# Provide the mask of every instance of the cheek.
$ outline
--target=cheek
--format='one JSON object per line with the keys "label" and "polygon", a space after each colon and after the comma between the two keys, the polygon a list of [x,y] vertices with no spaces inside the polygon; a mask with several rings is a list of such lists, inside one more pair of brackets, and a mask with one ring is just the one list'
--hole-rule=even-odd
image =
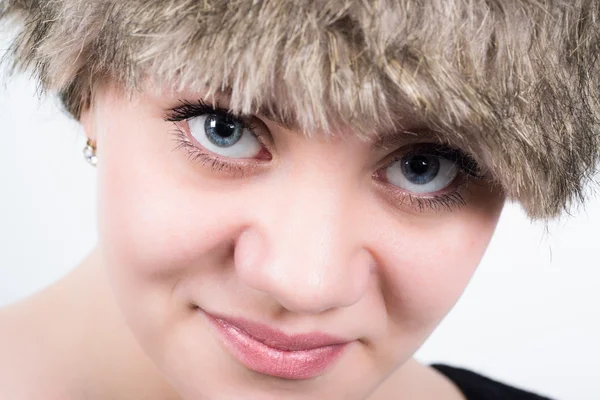
{"label": "cheek", "polygon": [[[160,120],[142,117],[133,122],[116,110],[110,110],[113,120],[104,126],[98,145],[100,158],[98,165],[98,213],[99,241],[115,293],[123,308],[131,314],[141,314],[138,309],[142,307],[155,313],[164,308],[158,300],[166,298],[178,281],[199,267],[198,262],[202,260],[205,271],[218,266],[217,258],[231,253],[228,238],[235,237],[234,232],[238,229],[235,200],[226,190],[215,190],[210,183],[199,184],[198,176],[180,172],[193,170],[181,149],[173,151],[177,146],[169,132],[170,125]],[[206,254],[216,259],[207,259]]]}
{"label": "cheek", "polygon": [[387,240],[394,245],[395,250],[386,264],[390,267],[384,269],[383,285],[390,316],[396,322],[396,326],[404,330],[408,327],[423,333],[429,333],[452,308],[466,287],[482,257],[493,233],[500,208],[493,212],[489,211],[482,213],[469,209],[457,211],[449,218],[442,218],[433,226],[410,227],[406,225],[394,228]]}

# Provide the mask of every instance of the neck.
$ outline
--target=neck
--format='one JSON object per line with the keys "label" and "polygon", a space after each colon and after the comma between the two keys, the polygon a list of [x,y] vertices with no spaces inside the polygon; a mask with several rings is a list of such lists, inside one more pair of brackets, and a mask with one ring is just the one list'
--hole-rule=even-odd
{"label": "neck", "polygon": [[82,327],[82,330],[73,331],[72,343],[78,343],[77,356],[87,379],[78,380],[82,386],[79,391],[88,393],[91,386],[98,387],[98,399],[111,398],[141,398],[151,400],[179,400],[177,394],[142,350],[126,325],[112,294],[99,252],[95,248],[73,272],[57,285],[57,292],[63,293],[66,307],[70,311],[68,325]]}

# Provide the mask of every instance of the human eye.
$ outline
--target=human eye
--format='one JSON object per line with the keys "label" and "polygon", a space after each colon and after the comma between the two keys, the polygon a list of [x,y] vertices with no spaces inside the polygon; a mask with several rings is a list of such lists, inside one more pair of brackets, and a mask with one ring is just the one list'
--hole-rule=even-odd
{"label": "human eye", "polygon": [[465,203],[461,189],[468,181],[483,179],[484,175],[476,161],[464,151],[444,145],[436,144],[417,144],[401,150],[393,156],[392,160],[376,174],[377,178],[393,187],[392,191],[396,192],[397,196],[407,199],[420,210],[427,208],[451,208]]}
{"label": "human eye", "polygon": [[218,171],[240,172],[248,166],[244,162],[270,159],[270,155],[261,139],[262,135],[255,125],[257,119],[253,117],[235,116],[228,110],[217,105],[211,105],[201,100],[194,103],[182,101],[180,105],[168,111],[165,117],[166,121],[174,122],[177,129],[173,132],[179,145],[187,150],[192,161],[199,161],[203,164],[208,164]]}

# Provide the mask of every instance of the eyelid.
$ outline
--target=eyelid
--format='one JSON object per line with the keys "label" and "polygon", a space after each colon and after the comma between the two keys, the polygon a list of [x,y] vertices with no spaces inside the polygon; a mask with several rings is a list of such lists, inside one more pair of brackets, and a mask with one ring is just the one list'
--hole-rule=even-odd
{"label": "eyelid", "polygon": [[430,138],[426,130],[403,130],[395,133],[381,136],[374,140],[372,146],[374,149],[385,150],[391,150],[418,143],[425,139],[435,139],[432,137]]}
{"label": "eyelid", "polygon": [[387,161],[384,163],[384,167],[388,167],[394,163],[401,160],[405,157],[411,155],[429,155],[444,158],[455,163],[463,173],[474,179],[483,179],[485,175],[484,171],[474,158],[466,152],[458,148],[445,144],[440,143],[422,142],[404,146],[391,154]]}
{"label": "eyelid", "polygon": [[165,121],[176,122],[187,120],[196,117],[208,114],[218,114],[245,123],[252,118],[252,116],[240,115],[235,114],[229,109],[220,106],[217,101],[215,104],[207,103],[202,99],[197,100],[197,102],[193,102],[186,100],[179,100],[180,104],[166,111],[164,118]]}
{"label": "eyelid", "polygon": [[272,146],[273,142],[268,130],[262,121],[257,117],[253,115],[242,115],[234,113],[230,109],[220,106],[218,100],[214,104],[205,102],[202,98],[194,102],[180,99],[179,105],[167,110],[164,116],[164,121],[177,122],[182,122],[197,117],[209,114],[215,114],[228,117],[240,122],[244,129],[248,129],[261,143],[268,151]]}

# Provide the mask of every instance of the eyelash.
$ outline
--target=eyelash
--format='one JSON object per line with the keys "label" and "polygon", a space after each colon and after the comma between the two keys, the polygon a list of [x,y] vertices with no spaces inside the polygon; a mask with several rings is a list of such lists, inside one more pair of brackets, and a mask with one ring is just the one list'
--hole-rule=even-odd
{"label": "eyelash", "polygon": [[455,163],[459,169],[459,175],[449,187],[455,186],[450,192],[438,194],[432,194],[424,196],[420,196],[412,194],[394,186],[387,190],[395,194],[395,198],[401,197],[410,203],[410,206],[417,209],[422,212],[428,210],[437,211],[441,211],[445,210],[450,211],[466,206],[467,203],[464,195],[468,194],[473,185],[478,185],[481,180],[485,179],[485,175],[476,161],[466,153],[461,150],[445,144],[437,144],[425,143],[423,144],[416,144],[414,148],[396,155],[380,169],[375,174],[408,156],[413,155],[428,155],[447,159]]}
{"label": "eyelash", "polygon": [[215,105],[207,104],[201,99],[194,103],[185,100],[181,100],[181,105],[167,111],[165,121],[175,122],[177,128],[172,132],[175,140],[178,144],[174,151],[183,148],[187,152],[189,161],[193,163],[197,162],[204,166],[210,167],[213,171],[226,173],[241,178],[245,177],[248,173],[249,167],[257,167],[256,163],[247,164],[252,160],[247,160],[243,163],[238,163],[234,160],[225,161],[212,155],[211,153],[200,148],[192,143],[183,129],[177,123],[186,121],[192,118],[209,114],[213,114],[234,119],[238,121],[242,124],[243,129],[248,129],[261,143],[264,147],[265,144],[261,134],[257,132],[257,126],[248,118],[234,114],[228,109],[219,106],[218,101]]}
{"label": "eyelash", "polygon": [[[386,188],[386,191],[391,191],[394,198],[409,202],[411,207],[423,212],[427,210],[436,211],[452,211],[467,205],[464,195],[475,182],[484,178],[476,161],[467,154],[460,150],[449,146],[440,144],[435,145],[427,144],[416,147],[427,148],[421,151],[412,150],[395,156],[376,172],[374,176],[394,163],[399,161],[404,157],[413,153],[421,155],[427,155],[445,158],[456,163],[459,168],[461,176],[457,178],[461,180],[451,192],[424,196],[418,196],[405,191],[400,188]],[[215,114],[235,119],[241,123],[244,129],[248,129],[264,145],[262,134],[258,133],[256,127],[251,118],[237,115],[226,108],[220,107],[218,103],[214,105],[205,103],[202,99],[194,103],[182,100],[181,105],[167,111],[164,120],[176,123],[176,129],[172,132],[175,140],[178,144],[174,151],[181,148],[187,151],[189,161],[193,163],[199,162],[203,166],[209,166],[213,171],[226,173],[238,177],[244,177],[260,164],[251,160],[246,160],[242,163],[238,163],[234,160],[225,161],[200,148],[192,143],[183,129],[177,123],[186,121],[192,118],[208,114]]]}

